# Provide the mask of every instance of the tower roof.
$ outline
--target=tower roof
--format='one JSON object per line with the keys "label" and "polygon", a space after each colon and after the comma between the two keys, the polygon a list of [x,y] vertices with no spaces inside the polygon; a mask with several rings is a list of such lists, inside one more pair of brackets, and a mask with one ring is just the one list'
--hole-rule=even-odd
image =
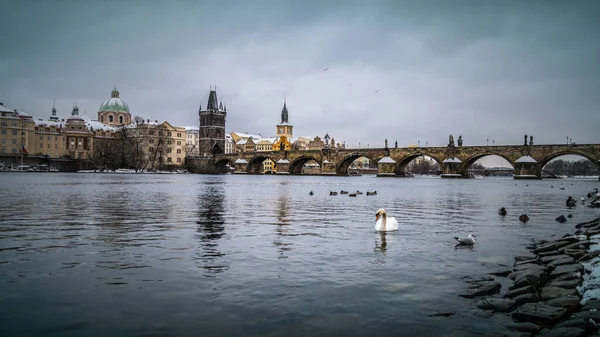
{"label": "tower roof", "polygon": [[207,110],[219,110],[218,98],[217,97],[216,89],[214,90],[211,89],[209,94],[208,103],[206,109]]}
{"label": "tower roof", "polygon": [[284,103],[281,114],[281,124],[288,123],[288,117],[289,119],[288,110],[286,105],[286,101],[284,98]]}

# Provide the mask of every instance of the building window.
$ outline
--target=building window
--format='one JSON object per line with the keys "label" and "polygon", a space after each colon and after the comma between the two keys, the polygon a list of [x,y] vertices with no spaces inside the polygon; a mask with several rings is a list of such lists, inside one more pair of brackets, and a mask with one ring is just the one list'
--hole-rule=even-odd
{"label": "building window", "polygon": [[17,149],[14,149],[13,147],[12,152],[13,153],[17,153]]}
{"label": "building window", "polygon": [[43,148],[43,144],[41,142],[40,144],[40,148]]}
{"label": "building window", "polygon": [[12,133],[13,135],[17,135],[17,130],[14,130],[13,128]]}
{"label": "building window", "polygon": [[181,158],[177,158],[176,161],[179,163],[181,163]]}
{"label": "building window", "polygon": [[1,141],[3,145],[4,144],[6,143],[6,139],[4,138],[3,137]]}
{"label": "building window", "polygon": [[51,140],[51,136],[49,134],[47,137],[48,140]]}
{"label": "building window", "polygon": [[113,116],[111,115],[107,116],[109,117],[109,123],[113,123]]}
{"label": "building window", "polygon": [[169,147],[167,150],[167,153],[171,153],[172,151],[171,147],[170,149]]}
{"label": "building window", "polygon": [[1,134],[6,134],[7,129],[6,131],[6,129],[2,129],[1,132]]}
{"label": "building window", "polygon": [[181,137],[181,133],[177,133],[177,137]]}
{"label": "building window", "polygon": [[149,143],[153,144],[151,143],[154,143],[154,139],[150,139],[149,142]]}
{"label": "building window", "polygon": [[40,135],[40,140],[43,140],[43,135]]}
{"label": "building window", "polygon": [[170,132],[168,132],[168,136],[171,137],[172,135],[172,133]]}
{"label": "building window", "polygon": [[16,144],[17,142],[17,140],[16,139],[12,139],[12,144]]}
{"label": "building window", "polygon": [[180,154],[181,154],[181,149],[177,149],[177,153]]}
{"label": "building window", "polygon": [[177,145],[181,145],[181,141],[177,141]]}
{"label": "building window", "polygon": [[102,116],[104,115],[100,116],[100,122],[104,122],[104,116]]}
{"label": "building window", "polygon": [[119,123],[122,124],[123,124],[123,116],[119,116]]}

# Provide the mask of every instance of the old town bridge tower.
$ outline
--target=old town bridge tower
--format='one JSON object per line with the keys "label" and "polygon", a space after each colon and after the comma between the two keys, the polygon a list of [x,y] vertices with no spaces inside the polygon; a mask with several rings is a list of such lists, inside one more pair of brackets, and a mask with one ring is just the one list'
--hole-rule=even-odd
{"label": "old town bridge tower", "polygon": [[217,154],[224,153],[225,145],[225,133],[226,109],[223,105],[224,104],[217,99],[216,86],[214,90],[211,88],[206,109],[203,110],[201,104],[199,110],[199,120],[200,124],[199,133],[199,141],[198,143],[200,156],[207,157]]}

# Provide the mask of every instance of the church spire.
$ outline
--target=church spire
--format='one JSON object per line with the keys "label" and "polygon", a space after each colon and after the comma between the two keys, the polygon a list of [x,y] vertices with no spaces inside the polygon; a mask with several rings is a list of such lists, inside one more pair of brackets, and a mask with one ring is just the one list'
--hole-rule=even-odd
{"label": "church spire", "polygon": [[286,100],[284,97],[284,103],[283,108],[281,114],[281,124],[286,123],[288,123],[288,112],[286,104]]}
{"label": "church spire", "polygon": [[52,114],[50,118],[51,121],[58,121],[58,117],[56,115],[57,111],[55,107],[55,98],[53,102]]}

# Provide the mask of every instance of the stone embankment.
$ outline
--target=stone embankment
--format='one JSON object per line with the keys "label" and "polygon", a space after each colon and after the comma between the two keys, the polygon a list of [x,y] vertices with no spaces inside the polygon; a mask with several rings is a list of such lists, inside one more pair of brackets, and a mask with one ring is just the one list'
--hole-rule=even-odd
{"label": "stone embankment", "polygon": [[[468,292],[460,296],[476,299],[476,306],[490,314],[507,314],[513,320],[506,325],[507,335],[528,336],[600,336],[600,240],[600,218],[584,223],[578,224],[576,233],[550,242],[543,241],[529,247],[531,254],[516,257],[513,269],[494,273],[490,276],[466,279]],[[504,288],[502,284],[511,284]]]}

